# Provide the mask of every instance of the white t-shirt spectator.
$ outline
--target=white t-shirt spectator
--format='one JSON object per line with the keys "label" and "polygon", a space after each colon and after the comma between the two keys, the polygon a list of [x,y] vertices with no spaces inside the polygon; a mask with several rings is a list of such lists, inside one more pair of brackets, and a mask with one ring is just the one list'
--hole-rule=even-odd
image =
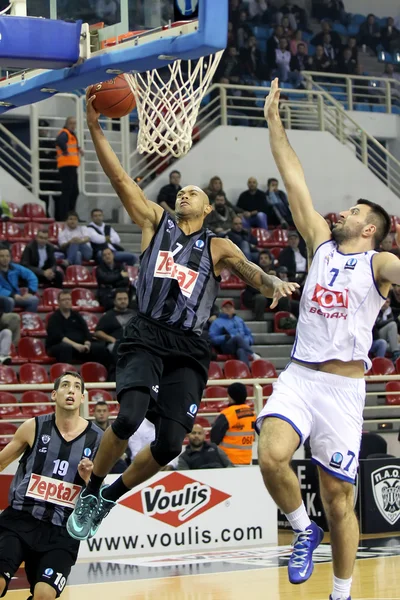
{"label": "white t-shirt spectator", "polygon": [[[97,225],[91,221],[90,225],[93,225],[96,229],[101,231],[103,234],[99,234],[96,230],[91,227],[87,227],[89,237],[91,242],[95,244],[104,244],[106,240],[105,239],[105,232],[104,232],[106,225],[104,222],[102,225]],[[116,231],[111,227],[110,230],[110,241],[112,242],[107,245],[111,250],[116,251],[116,248],[112,245],[115,244],[120,245],[120,237]]]}
{"label": "white t-shirt spectator", "polygon": [[[58,241],[59,246],[63,246],[63,245],[68,243],[71,239],[76,238],[85,238],[90,237],[90,231],[87,226],[79,226],[74,229],[71,229],[66,226],[63,230],[59,232]],[[90,245],[87,241],[87,245],[91,246]]]}

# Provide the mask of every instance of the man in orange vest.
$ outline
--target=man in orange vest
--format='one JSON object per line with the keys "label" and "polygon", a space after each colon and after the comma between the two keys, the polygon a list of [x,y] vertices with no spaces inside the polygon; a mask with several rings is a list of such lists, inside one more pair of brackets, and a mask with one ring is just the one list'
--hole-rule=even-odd
{"label": "man in orange vest", "polygon": [[67,217],[68,212],[75,211],[76,203],[79,193],[77,169],[80,165],[80,155],[84,155],[79,145],[75,131],[77,122],[75,117],[68,117],[63,128],[58,134],[55,142],[57,150],[57,166],[59,171],[61,183],[61,195],[55,200],[55,217],[56,221],[65,221]]}
{"label": "man in orange vest", "polygon": [[228,392],[229,406],[221,411],[218,417],[212,427],[210,437],[211,441],[219,446],[227,455],[231,462],[235,465],[250,465],[252,461],[252,448],[255,437],[255,432],[254,428],[256,417],[253,409],[246,403],[247,393],[246,386],[238,382],[231,384],[228,388]]}

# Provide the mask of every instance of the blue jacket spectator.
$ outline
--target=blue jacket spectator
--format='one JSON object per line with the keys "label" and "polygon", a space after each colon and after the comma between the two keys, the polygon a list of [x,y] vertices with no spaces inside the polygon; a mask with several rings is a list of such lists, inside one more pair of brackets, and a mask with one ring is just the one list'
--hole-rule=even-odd
{"label": "blue jacket spectator", "polygon": [[235,314],[235,309],[232,300],[227,299],[223,302],[221,308],[221,314],[211,323],[209,331],[209,337],[212,344],[224,354],[234,354],[237,358],[245,363],[249,366],[249,355],[255,358],[260,358],[253,351],[251,347],[254,342],[252,334],[250,330],[242,319]]}
{"label": "blue jacket spectator", "polygon": [[[37,291],[38,287],[38,279],[34,273],[27,268],[16,263],[12,263],[9,249],[4,247],[0,247],[0,312],[12,312],[15,307],[20,307],[29,312],[37,312],[37,307],[40,299],[34,295]],[[20,277],[26,281],[28,288],[28,292],[22,295],[19,286],[19,281]]]}

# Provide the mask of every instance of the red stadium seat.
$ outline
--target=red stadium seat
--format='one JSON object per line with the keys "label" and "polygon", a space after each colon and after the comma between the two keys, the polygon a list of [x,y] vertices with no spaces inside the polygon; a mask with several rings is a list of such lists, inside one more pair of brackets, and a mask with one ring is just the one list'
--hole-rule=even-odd
{"label": "red stadium seat", "polygon": [[93,275],[85,266],[77,265],[71,265],[67,267],[64,281],[63,282],[63,287],[72,287],[76,286],[97,288],[97,284],[96,279],[93,279]]}
{"label": "red stadium seat", "polygon": [[70,371],[77,372],[77,370],[75,366],[67,363],[55,363],[57,364],[53,364],[50,368],[50,380],[53,381],[65,373],[65,372]]}
{"label": "red stadium seat", "polygon": [[212,413],[218,412],[218,413],[229,405],[228,402],[220,401],[212,401],[204,402],[202,401],[199,408],[199,413],[207,413],[214,412]]}
{"label": "red stadium seat", "polygon": [[295,335],[296,331],[296,329],[295,328],[291,329],[282,329],[280,326],[280,320],[283,318],[291,317],[292,316],[290,312],[286,311],[278,311],[274,316],[274,332],[277,333],[283,333],[287,335],[291,336]]}
{"label": "red stadium seat", "polygon": [[19,372],[20,384],[42,384],[49,383],[48,375],[46,369],[42,365],[38,364],[27,363],[22,365]]}
{"label": "red stadium seat", "polygon": [[18,224],[12,221],[5,222],[5,236],[8,242],[25,242],[26,240],[23,234],[23,230],[19,226]]}
{"label": "red stadium seat", "polygon": [[12,202],[7,202],[8,205],[12,214],[12,220],[17,223],[22,223],[30,221],[29,217],[26,217],[22,216],[20,208],[18,205]]}
{"label": "red stadium seat", "polygon": [[20,241],[28,243],[34,239],[39,231],[44,229],[43,225],[39,223],[35,222],[27,222],[29,223],[25,223],[23,227],[23,231],[22,235],[23,239],[19,240]]}
{"label": "red stadium seat", "polygon": [[90,332],[94,333],[96,327],[99,321],[99,316],[93,313],[91,313],[81,312],[80,314],[84,319],[87,325]]}
{"label": "red stadium seat", "polygon": [[279,260],[279,256],[281,251],[282,251],[282,248],[278,247],[273,247],[269,249],[272,255],[274,260]]}
{"label": "red stadium seat", "polygon": [[[17,426],[11,423],[4,422],[0,422],[0,450],[1,450],[11,441],[12,437],[8,437],[14,435],[17,429]],[[7,437],[4,436],[9,436]]]}
{"label": "red stadium seat", "polygon": [[246,364],[239,360],[227,360],[224,366],[225,379],[245,379],[251,377],[250,372]]}
{"label": "red stadium seat", "polygon": [[61,290],[57,288],[45,288],[41,298],[41,302],[38,307],[38,312],[52,312],[58,309],[58,296]]}
{"label": "red stadium seat", "polygon": [[34,203],[28,203],[23,205],[22,210],[22,215],[29,218],[31,221],[35,221],[39,223],[53,223],[55,219],[46,217],[45,211],[41,205]]}
{"label": "red stadium seat", "polygon": [[197,416],[195,420],[195,424],[202,426],[204,428],[210,428],[210,424],[207,418],[199,416]]}
{"label": "red stadium seat", "polygon": [[17,350],[13,344],[11,344],[10,353],[10,355],[12,359],[12,364],[15,365],[23,364],[26,362],[25,359],[21,358],[19,355]]}
{"label": "red stadium seat", "polygon": [[257,378],[277,378],[278,376],[275,367],[272,362],[262,359],[254,360],[251,365],[251,369],[252,377]]}
{"label": "red stadium seat", "polygon": [[[29,418],[33,417],[54,412],[54,407],[50,404],[48,395],[46,393],[38,391],[28,391],[23,393],[21,400],[22,406],[22,413],[25,418]],[[41,403],[33,407],[32,403]]]}
{"label": "red stadium seat", "polygon": [[273,392],[273,384],[267,384],[262,387],[263,394],[263,398],[268,398]]}
{"label": "red stadium seat", "polygon": [[26,243],[18,242],[16,242],[12,244],[11,249],[11,257],[13,262],[19,263],[22,257],[23,252],[26,246]]}
{"label": "red stadium seat", "polygon": [[136,287],[138,276],[139,268],[136,266],[126,266],[126,270],[128,273],[129,278],[131,285],[135,286]]}
{"label": "red stadium seat", "polygon": [[0,366],[0,385],[5,385],[18,384],[18,380],[17,375],[13,368],[9,366],[1,365]]}
{"label": "red stadium seat", "polygon": [[36,313],[23,312],[21,315],[21,336],[23,337],[27,336],[40,337],[46,337],[47,333],[43,322],[39,315]]}
{"label": "red stadium seat", "polygon": [[211,361],[210,364],[208,372],[208,379],[213,380],[224,379],[224,375],[222,370],[218,363],[214,361]]}
{"label": "red stadium seat", "polygon": [[105,310],[99,304],[91,290],[82,288],[75,288],[71,291],[73,310],[81,310],[91,312],[102,312]]}
{"label": "red stadium seat", "polygon": [[60,232],[64,229],[65,225],[65,223],[61,222],[54,222],[50,224],[49,225],[48,231],[49,235],[49,239],[50,243],[57,245],[58,245],[58,236]]}
{"label": "red stadium seat", "polygon": [[224,269],[221,273],[221,289],[240,289],[238,290],[245,289],[246,285],[237,275],[231,274],[228,270]]}
{"label": "red stadium seat", "polygon": [[228,398],[228,395],[227,388],[220,386],[210,386],[205,389],[204,397],[207,398]]}
{"label": "red stadium seat", "polygon": [[400,374],[400,357],[396,359],[395,364],[396,373],[399,374]]}
{"label": "red stadium seat", "polygon": [[389,405],[400,405],[400,381],[393,381],[386,383],[386,384],[385,388],[386,392],[399,392],[396,394],[390,395],[386,395],[386,404]]}
{"label": "red stadium seat", "polygon": [[[22,417],[19,404],[17,400],[13,394],[6,392],[0,392],[0,419],[7,419],[18,418]],[[15,406],[2,406],[5,404],[12,404]]]}
{"label": "red stadium seat", "polygon": [[35,338],[25,337],[20,340],[18,346],[18,352],[20,357],[25,360],[33,363],[46,364],[51,364],[56,362],[55,358],[48,356],[46,352],[45,347],[42,340]]}
{"label": "red stadium seat", "polygon": [[371,375],[390,375],[395,374],[395,368],[391,360],[383,357],[376,357],[372,359]]}
{"label": "red stadium seat", "polygon": [[287,230],[279,229],[280,228],[273,230],[269,239],[267,243],[266,242],[266,247],[286,247],[288,242],[288,232]]}
{"label": "red stadium seat", "polygon": [[332,225],[338,222],[339,217],[340,216],[336,213],[330,212],[332,213],[327,213],[324,217],[325,219],[329,219]]}
{"label": "red stadium seat", "polygon": [[[110,414],[114,414],[118,413],[119,409],[119,405],[109,404],[115,401],[111,393],[105,390],[97,389],[92,389],[88,391],[89,401],[96,403],[100,401],[104,401],[107,402]],[[95,408],[95,404],[89,404],[89,415],[92,416]]]}
{"label": "red stadium seat", "polygon": [[257,238],[257,247],[261,248],[265,248],[270,246],[271,232],[265,229],[259,228],[253,228],[251,231],[252,235]]}
{"label": "red stadium seat", "polygon": [[105,382],[107,379],[107,371],[105,367],[99,363],[95,362],[87,362],[82,365],[81,370],[81,374],[85,382]]}

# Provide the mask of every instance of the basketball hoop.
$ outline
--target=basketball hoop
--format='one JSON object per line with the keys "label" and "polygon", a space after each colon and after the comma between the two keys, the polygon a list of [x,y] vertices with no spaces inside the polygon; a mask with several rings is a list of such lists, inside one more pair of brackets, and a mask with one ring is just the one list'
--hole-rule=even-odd
{"label": "basketball hoop", "polygon": [[[135,97],[138,112],[139,124],[139,130],[137,146],[139,153],[156,153],[163,157],[169,155],[179,157],[186,154],[192,146],[192,133],[199,112],[201,101],[205,95],[223,54],[223,50],[212,55],[193,60],[177,60],[168,66],[169,72],[169,78],[163,78],[156,69],[142,73],[124,74]],[[165,60],[171,57],[161,56]]]}

